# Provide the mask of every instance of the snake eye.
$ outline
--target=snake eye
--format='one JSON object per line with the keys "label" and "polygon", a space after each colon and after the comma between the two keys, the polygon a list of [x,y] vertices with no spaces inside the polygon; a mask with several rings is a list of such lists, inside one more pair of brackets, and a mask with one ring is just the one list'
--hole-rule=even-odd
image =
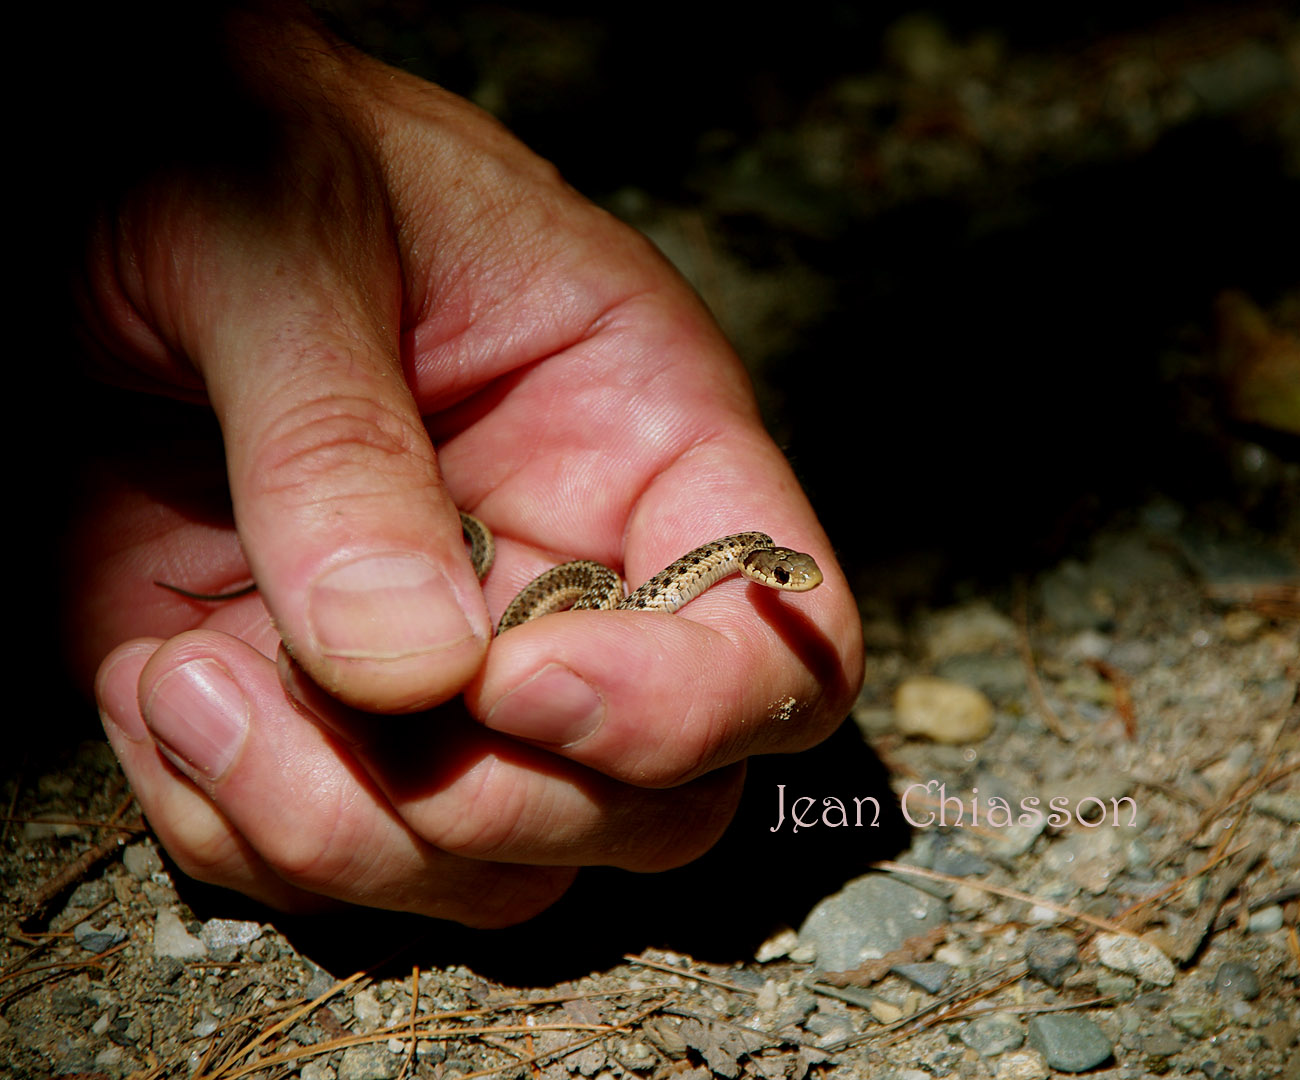
{"label": "snake eye", "polygon": [[783,566],[779,565],[774,567],[772,573],[777,582],[781,584],[787,584],[790,579],[790,572]]}

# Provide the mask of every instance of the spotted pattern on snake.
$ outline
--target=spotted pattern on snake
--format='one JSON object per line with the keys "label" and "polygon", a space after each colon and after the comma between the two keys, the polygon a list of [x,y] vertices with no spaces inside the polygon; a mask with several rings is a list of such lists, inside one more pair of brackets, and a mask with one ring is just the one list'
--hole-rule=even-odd
{"label": "spotted pattern on snake", "polygon": [[[498,625],[497,634],[541,616],[564,610],[651,610],[674,613],[722,579],[738,572],[764,586],[785,591],[805,592],[821,584],[823,576],[812,556],[776,545],[770,536],[761,532],[746,532],[718,538],[685,554],[628,595],[622,577],[602,564],[588,560],[570,561],[547,570],[523,588],[509,604]],[[491,531],[475,517],[461,511],[462,529],[476,574],[482,581],[495,560],[495,543]],[[195,592],[157,580],[155,584],[192,600],[210,603],[233,599],[255,591],[256,583],[218,595]]]}

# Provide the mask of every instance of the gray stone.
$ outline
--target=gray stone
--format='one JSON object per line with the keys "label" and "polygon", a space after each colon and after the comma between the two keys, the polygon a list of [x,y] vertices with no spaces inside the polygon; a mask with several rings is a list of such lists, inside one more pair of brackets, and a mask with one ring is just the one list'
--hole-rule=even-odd
{"label": "gray stone", "polygon": [[1068,977],[1080,969],[1078,950],[1072,936],[1064,933],[1039,933],[1032,937],[1026,955],[1029,970],[1046,984],[1059,989]]}
{"label": "gray stone", "polygon": [[1017,1049],[1024,1043],[1025,1035],[1022,1025],[1015,1017],[1005,1014],[991,1014],[977,1019],[964,1026],[960,1033],[961,1041],[984,1057],[989,1057],[1011,1050]]}
{"label": "gray stone", "polygon": [[1265,934],[1274,932],[1282,928],[1284,924],[1284,914],[1280,905],[1271,905],[1253,912],[1248,918],[1247,923],[1248,932],[1256,934]]}
{"label": "gray stone", "polygon": [[128,935],[122,927],[113,924],[97,929],[89,923],[83,922],[77,924],[74,929],[74,940],[83,948],[93,953],[101,953],[124,940]]}
{"label": "gray stone", "polygon": [[261,925],[256,922],[214,918],[204,923],[200,932],[200,936],[205,946],[211,951],[228,948],[239,949],[260,937],[263,931]]}
{"label": "gray stone", "polygon": [[328,972],[318,967],[313,967],[311,976],[307,986],[304,991],[304,995],[309,1001],[314,1000],[327,992],[335,985],[338,980]]}
{"label": "gray stone", "polygon": [[816,949],[818,968],[828,971],[852,970],[868,959],[877,959],[900,947],[907,939],[944,924],[947,919],[947,908],[943,902],[895,879],[879,874],[869,874],[848,884],[844,889],[819,903],[808,916],[799,933],[800,944],[810,944]]}
{"label": "gray stone", "polygon": [[367,1045],[351,1046],[344,1051],[338,1074],[339,1080],[394,1080],[397,1076],[404,1060],[404,1056],[391,1054],[384,1046]]}
{"label": "gray stone", "polygon": [[1229,962],[1220,966],[1215,976],[1214,987],[1221,995],[1237,997],[1246,1000],[1253,1000],[1259,996],[1261,985],[1258,975],[1250,965],[1240,962]]}
{"label": "gray stone", "polygon": [[1036,1016],[1030,1020],[1028,1036],[1031,1046],[1041,1054],[1049,1066],[1062,1071],[1074,1073],[1086,1071],[1110,1059],[1113,1053],[1113,1045],[1100,1028],[1086,1017],[1063,1013]]}
{"label": "gray stone", "polygon": [[940,994],[951,978],[953,971],[952,965],[940,962],[920,962],[894,965],[890,970],[931,994]]}

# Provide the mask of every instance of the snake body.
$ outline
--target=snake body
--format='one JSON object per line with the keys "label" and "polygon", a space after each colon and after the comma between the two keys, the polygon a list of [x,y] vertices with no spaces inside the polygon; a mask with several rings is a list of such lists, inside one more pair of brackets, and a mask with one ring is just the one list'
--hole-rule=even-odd
{"label": "snake body", "polygon": [[497,628],[499,633],[544,614],[566,609],[657,610],[672,614],[724,578],[738,572],[759,584],[787,591],[807,591],[822,583],[822,573],[810,555],[777,546],[770,536],[760,532],[747,532],[718,538],[685,554],[626,596],[622,578],[602,564],[585,560],[565,563],[543,573],[521,591],[508,606]]}
{"label": "snake body", "polygon": [[[761,532],[746,532],[719,538],[689,551],[628,595],[621,576],[601,563],[585,560],[567,562],[545,571],[521,590],[509,604],[498,625],[497,634],[544,615],[564,610],[656,610],[672,614],[722,579],[738,572],[761,585],[785,591],[806,592],[823,582],[822,574],[812,556],[776,545],[770,536]],[[476,574],[482,581],[495,561],[495,544],[491,531],[474,516],[460,512],[462,529]],[[193,600],[208,602],[230,600],[255,591],[255,583],[220,595],[194,592],[159,581],[155,584]]]}

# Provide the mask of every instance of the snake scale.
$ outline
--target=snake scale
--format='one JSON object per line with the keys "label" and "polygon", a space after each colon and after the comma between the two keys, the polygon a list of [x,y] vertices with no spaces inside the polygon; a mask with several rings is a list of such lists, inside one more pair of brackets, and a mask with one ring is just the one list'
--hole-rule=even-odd
{"label": "snake scale", "polygon": [[[498,625],[497,634],[544,615],[564,610],[656,610],[672,614],[722,579],[737,573],[766,587],[799,593],[817,587],[824,577],[812,556],[779,546],[766,533],[751,531],[717,538],[683,555],[629,594],[620,575],[602,564],[586,560],[567,562],[547,570],[523,588],[508,605]],[[469,545],[471,562],[480,581],[488,574],[495,557],[495,543],[489,529],[474,516],[461,512],[462,531]],[[255,584],[221,594],[198,593],[159,581],[157,585],[193,600],[211,602],[233,599],[255,591]]]}

